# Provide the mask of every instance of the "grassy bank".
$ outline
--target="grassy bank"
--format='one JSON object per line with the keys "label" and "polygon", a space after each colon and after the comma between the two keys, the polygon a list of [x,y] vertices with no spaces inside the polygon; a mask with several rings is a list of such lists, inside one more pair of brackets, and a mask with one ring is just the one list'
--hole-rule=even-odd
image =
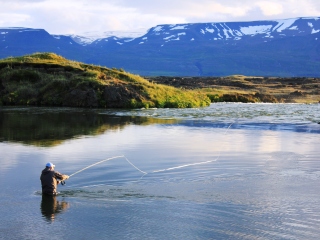
{"label": "grassy bank", "polygon": [[157,83],[165,84],[179,88],[191,90],[197,90],[206,94],[210,98],[212,102],[261,102],[284,103],[316,103],[320,102],[320,78],[294,77],[287,78],[273,77],[251,77],[239,75],[233,75],[235,76],[219,77],[160,77],[146,78],[150,81]]}
{"label": "grassy bank", "polygon": [[113,69],[71,61],[52,53],[38,53],[29,55],[0,60],[0,105],[20,105],[53,106],[88,107],[111,108],[139,108],[143,107],[148,108],[154,107],[161,108],[165,107],[180,108],[202,107],[210,105],[210,99],[206,94],[198,90],[186,90],[160,84],[150,82],[139,76],[128,73],[121,69]]}
{"label": "grassy bank", "polygon": [[294,78],[250,77],[239,75],[224,77],[149,77],[143,78],[137,75],[128,73],[121,69],[113,69],[71,61],[52,53],[37,53],[30,55],[4,59],[0,60],[0,105],[9,106],[14,105],[47,106],[87,107],[104,108],[188,108],[208,106],[212,102],[243,102],[248,103],[261,102],[284,103],[320,103],[320,78]]}

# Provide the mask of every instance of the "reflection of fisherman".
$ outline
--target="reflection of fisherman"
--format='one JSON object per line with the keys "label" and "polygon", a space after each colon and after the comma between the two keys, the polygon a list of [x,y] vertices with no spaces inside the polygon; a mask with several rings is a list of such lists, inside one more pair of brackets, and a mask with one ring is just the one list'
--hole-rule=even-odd
{"label": "reflection of fisherman", "polygon": [[69,176],[68,175],[64,175],[54,170],[55,165],[54,165],[50,162],[46,164],[46,168],[42,171],[40,178],[42,186],[42,192],[43,194],[54,195],[52,196],[57,195],[57,186],[60,182],[69,178]]}
{"label": "reflection of fisherman", "polygon": [[56,196],[52,196],[45,194],[42,195],[41,208],[41,212],[44,217],[50,222],[54,221],[55,217],[56,214],[60,213],[65,210],[69,207],[69,204],[67,202],[61,201],[62,202],[57,201]]}

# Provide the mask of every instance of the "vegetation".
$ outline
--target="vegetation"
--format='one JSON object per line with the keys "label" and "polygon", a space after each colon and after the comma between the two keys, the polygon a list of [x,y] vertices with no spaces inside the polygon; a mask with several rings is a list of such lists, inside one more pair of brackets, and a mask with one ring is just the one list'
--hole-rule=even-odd
{"label": "vegetation", "polygon": [[210,105],[210,98],[204,93],[197,90],[185,90],[150,82],[139,76],[128,73],[121,69],[112,69],[68,60],[58,55],[51,53],[38,53],[19,57],[13,57],[0,60],[0,105],[23,105],[46,106],[59,106],[113,108],[167,108],[181,108],[202,107]]}
{"label": "vegetation", "polygon": [[251,77],[239,75],[232,75],[234,76],[220,77],[158,77],[148,78],[148,80],[153,82],[170,85],[179,88],[191,90],[197,90],[207,94],[212,102],[241,102],[248,103],[261,102],[284,103],[320,103],[320,78],[309,78],[303,77],[291,78],[269,77]]}
{"label": "vegetation", "polygon": [[223,77],[161,77],[144,78],[126,72],[122,69],[108,68],[71,61],[52,53],[37,53],[30,55],[0,60],[0,105],[60,106],[79,107],[111,108],[188,108],[208,106],[212,102],[243,102],[247,103],[262,102],[316,103],[320,102],[320,78],[287,78],[265,77],[250,77],[239,75]]}

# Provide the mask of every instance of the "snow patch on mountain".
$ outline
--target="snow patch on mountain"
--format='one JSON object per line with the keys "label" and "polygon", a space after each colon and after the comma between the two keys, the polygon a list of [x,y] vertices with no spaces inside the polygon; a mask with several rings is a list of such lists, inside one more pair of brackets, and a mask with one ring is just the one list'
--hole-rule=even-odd
{"label": "snow patch on mountain", "polygon": [[205,32],[214,33],[215,30],[212,28],[206,28],[205,30],[207,31]]}
{"label": "snow patch on mountain", "polygon": [[234,34],[231,28],[229,28],[225,23],[223,26],[222,24],[223,30],[223,31],[227,39],[230,38],[234,37]]}
{"label": "snow patch on mountain", "polygon": [[76,42],[82,45],[87,45],[97,40],[113,37],[117,38],[115,40],[122,38],[130,39],[134,39],[143,36],[147,31],[147,29],[143,28],[144,29],[139,29],[135,31],[113,31],[99,32],[95,31],[91,32],[85,32],[81,34],[73,35],[67,35],[69,36]]}
{"label": "snow patch on mountain", "polygon": [[169,30],[183,30],[188,29],[188,25],[176,25]]}
{"label": "snow patch on mountain", "polygon": [[153,29],[154,32],[158,32],[162,31],[163,26],[157,26],[154,28]]}
{"label": "snow patch on mountain", "polygon": [[272,25],[262,25],[258,26],[253,26],[245,27],[241,27],[240,30],[244,35],[252,35],[268,33],[272,28]]}
{"label": "snow patch on mountain", "polygon": [[287,29],[291,30],[298,30],[298,26],[293,26]]}
{"label": "snow patch on mountain", "polygon": [[42,31],[42,29],[24,29],[19,31],[20,32],[31,32],[38,31]]}
{"label": "snow patch on mountain", "polygon": [[163,38],[165,40],[169,40],[170,38],[177,37],[175,35],[171,35],[171,36]]}
{"label": "snow patch on mountain", "polygon": [[273,31],[281,32],[286,29],[293,25],[297,19],[295,18],[291,19],[287,19],[281,20],[277,20],[278,24],[274,27]]}

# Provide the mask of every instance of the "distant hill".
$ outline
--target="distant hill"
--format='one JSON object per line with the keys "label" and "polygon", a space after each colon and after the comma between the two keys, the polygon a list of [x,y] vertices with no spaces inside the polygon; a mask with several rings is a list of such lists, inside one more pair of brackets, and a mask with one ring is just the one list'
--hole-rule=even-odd
{"label": "distant hill", "polygon": [[52,35],[42,29],[14,28],[0,28],[0,57],[17,56],[39,52],[54,52],[67,58],[82,62],[110,67],[122,68],[130,72],[144,76],[224,76],[238,74],[253,76],[306,77],[320,77],[320,16],[311,18],[298,18],[268,21],[206,23],[163,25],[155,26],[141,36],[128,34],[129,37],[121,37],[127,35],[122,33],[120,37],[116,36],[98,37],[96,40],[85,36],[74,36]]}

